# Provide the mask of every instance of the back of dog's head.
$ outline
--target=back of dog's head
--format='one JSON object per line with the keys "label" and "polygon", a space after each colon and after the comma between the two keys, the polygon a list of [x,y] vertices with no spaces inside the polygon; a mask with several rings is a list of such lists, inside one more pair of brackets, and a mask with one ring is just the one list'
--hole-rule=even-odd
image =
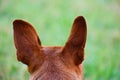
{"label": "back of dog's head", "polygon": [[30,78],[30,80],[82,80],[83,78],[83,70],[82,63],[84,59],[84,49],[86,41],[87,29],[85,20],[82,16],[78,16],[74,21],[70,35],[66,43],[63,47],[61,46],[45,47],[41,45],[41,42],[35,30],[32,26],[32,25],[27,22],[20,20],[16,20],[13,22],[14,32],[14,40],[15,46],[17,50],[17,59],[28,66],[28,69],[31,75]]}

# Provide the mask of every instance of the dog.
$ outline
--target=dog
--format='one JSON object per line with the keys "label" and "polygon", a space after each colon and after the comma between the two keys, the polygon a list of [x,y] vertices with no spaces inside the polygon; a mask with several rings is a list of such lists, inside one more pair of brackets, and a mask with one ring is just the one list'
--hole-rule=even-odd
{"label": "dog", "polygon": [[13,21],[13,22],[14,42],[16,50],[17,57],[18,61],[20,61],[28,66],[28,70],[30,74],[30,79],[28,80],[83,80],[83,65],[82,63],[84,59],[84,50],[86,42],[87,31],[87,27],[85,19],[83,16],[79,16],[74,20],[70,34],[67,41],[64,46],[42,46],[41,41],[32,25],[25,21],[21,20],[17,20]]}

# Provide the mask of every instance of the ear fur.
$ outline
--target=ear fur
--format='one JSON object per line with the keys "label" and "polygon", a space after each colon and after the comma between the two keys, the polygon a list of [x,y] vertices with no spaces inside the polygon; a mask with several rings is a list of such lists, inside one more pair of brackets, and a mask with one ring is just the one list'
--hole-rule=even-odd
{"label": "ear fur", "polygon": [[40,49],[41,43],[39,38],[35,30],[32,26],[32,25],[22,20],[15,20],[13,23],[14,36],[14,40],[15,46],[17,50],[17,56],[18,60],[24,63],[25,64],[29,65],[31,58],[31,56],[32,58],[36,50],[39,51],[40,51]]}
{"label": "ear fur", "polygon": [[84,59],[84,49],[86,41],[87,31],[86,21],[85,20],[83,16],[79,16],[74,20],[71,32],[69,37],[65,45],[63,50],[63,54],[66,55],[66,54],[71,56],[71,57],[76,65],[82,64],[81,63]]}

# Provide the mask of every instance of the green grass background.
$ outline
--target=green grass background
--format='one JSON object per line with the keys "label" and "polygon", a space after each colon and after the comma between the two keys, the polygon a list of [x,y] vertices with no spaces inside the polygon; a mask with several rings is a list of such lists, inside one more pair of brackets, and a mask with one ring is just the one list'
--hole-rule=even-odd
{"label": "green grass background", "polygon": [[52,46],[57,45],[64,45],[68,37],[73,21],[77,16],[81,15],[85,17],[87,23],[88,31],[86,47],[85,51],[84,70],[84,80],[120,80],[120,0],[0,0],[0,80],[28,80],[29,78],[29,74],[25,65],[17,61],[16,56],[16,51],[14,46],[13,37],[13,29],[12,22],[16,19],[22,19],[27,21],[31,23],[35,28],[40,36],[43,45],[48,45]]}

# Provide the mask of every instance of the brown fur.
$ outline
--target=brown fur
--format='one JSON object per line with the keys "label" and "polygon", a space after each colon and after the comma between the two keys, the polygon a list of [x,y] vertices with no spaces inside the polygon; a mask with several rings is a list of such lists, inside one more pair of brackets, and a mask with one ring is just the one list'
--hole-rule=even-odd
{"label": "brown fur", "polygon": [[14,41],[17,53],[17,59],[28,66],[28,69],[31,75],[30,78],[30,80],[82,80],[83,78],[83,70],[82,63],[84,59],[84,49],[86,41],[87,29],[85,20],[82,16],[78,16],[74,21],[70,35],[65,45],[66,46],[57,46],[43,47],[41,44],[41,42],[35,30],[32,26],[31,24],[22,20],[16,20],[13,22],[14,36]]}

